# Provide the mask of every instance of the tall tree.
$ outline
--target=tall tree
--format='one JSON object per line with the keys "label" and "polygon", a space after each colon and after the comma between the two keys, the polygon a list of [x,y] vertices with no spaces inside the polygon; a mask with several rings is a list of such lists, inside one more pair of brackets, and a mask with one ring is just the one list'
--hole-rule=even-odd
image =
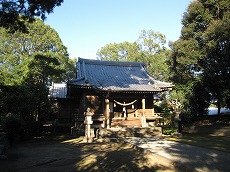
{"label": "tall tree", "polygon": [[146,55],[153,55],[161,51],[163,50],[161,49],[165,49],[166,39],[164,35],[160,33],[155,32],[152,30],[142,30],[140,33],[138,40],[139,41],[137,41],[142,51],[146,53]]}
{"label": "tall tree", "polygon": [[97,56],[101,59],[105,60],[124,61],[134,61],[143,62],[146,66],[149,73],[156,79],[167,81],[169,76],[167,62],[170,51],[168,50],[164,47],[166,42],[165,37],[165,36],[159,33],[155,33],[154,31],[150,30],[146,31],[142,30],[139,37],[136,41],[132,43],[128,42],[109,44],[103,47],[99,50],[98,51]]}
{"label": "tall tree", "polygon": [[[173,74],[173,80],[177,83],[191,88],[191,82],[193,90],[191,94],[187,94],[188,98],[198,94],[195,93],[200,90],[196,87],[198,81],[202,85],[201,89],[205,92],[208,91],[213,97],[218,99],[219,114],[221,103],[227,94],[229,97],[229,81],[230,77],[229,49],[229,26],[230,2],[227,0],[212,1],[214,0],[196,0],[191,3],[184,14],[182,22],[183,26],[181,32],[180,39],[172,44],[172,48],[171,71]],[[209,96],[206,96],[206,102]]]}
{"label": "tall tree", "polygon": [[[0,99],[0,107],[1,105],[0,115],[4,116],[8,113],[19,115],[25,119],[37,117],[39,125],[42,124],[42,115],[47,114],[47,110],[49,110],[48,93],[47,85],[52,81],[57,82],[65,81],[72,78],[75,73],[74,67],[75,65],[74,60],[68,58],[67,50],[56,31],[49,26],[44,24],[40,19],[35,19],[35,22],[25,22],[28,30],[27,34],[19,31],[11,32],[0,26],[0,75],[1,79],[0,84],[0,93],[2,96]],[[13,104],[15,108],[11,108]]]}
{"label": "tall tree", "polygon": [[51,56],[47,56],[47,54],[36,54],[30,59],[29,60],[27,65],[30,70],[29,69],[25,75],[24,73],[25,79],[25,85],[33,92],[36,97],[35,101],[33,103],[37,105],[36,114],[37,112],[37,120],[39,124],[39,127],[41,127],[42,121],[41,123],[42,118],[42,114],[46,114],[49,107],[48,98],[48,91],[47,87],[46,87],[49,81],[49,78],[56,75],[60,75],[63,71],[55,67],[60,64],[59,61]]}
{"label": "tall tree", "polygon": [[[204,69],[203,77],[206,82],[209,89],[214,98],[218,99],[218,112],[220,115],[220,107],[226,105],[224,101],[230,97],[229,91],[230,85],[230,6],[230,1],[219,1],[221,2],[212,5],[218,9],[215,14],[216,18],[212,20],[209,26],[203,36],[204,36],[205,49],[206,55],[204,59],[202,59],[201,64]],[[227,9],[225,5],[227,5]]]}
{"label": "tall tree", "polygon": [[136,42],[132,43],[128,42],[124,42],[122,43],[118,43],[108,44],[100,49],[99,51],[98,49],[97,55],[99,59],[104,60],[122,61],[131,61],[132,59],[136,59],[139,52],[139,47],[137,43]]}
{"label": "tall tree", "polygon": [[139,49],[142,55],[139,57],[143,58],[140,60],[143,61],[147,67],[148,71],[155,79],[159,80],[168,81],[169,76],[168,67],[167,61],[170,54],[170,51],[165,47],[166,41],[166,39],[164,35],[160,33],[156,32],[152,30],[142,30],[137,41],[138,45],[139,45]]}
{"label": "tall tree", "polygon": [[9,33],[7,29],[0,27],[0,62],[1,72],[4,77],[3,78],[2,82],[6,84],[10,84],[12,85],[16,83],[20,83],[23,79],[24,76],[23,73],[18,73],[18,68],[25,68],[20,72],[24,72],[29,69],[24,66],[24,62],[33,57],[34,54],[40,53],[45,54],[49,57],[55,58],[59,63],[59,65],[55,67],[64,71],[58,75],[52,77],[53,81],[58,82],[65,80],[67,76],[65,72],[64,72],[69,64],[69,61],[67,49],[63,44],[57,32],[48,25],[45,25],[40,19],[36,19],[36,21],[32,23],[27,22],[26,24],[29,32],[27,33],[21,33],[19,30],[13,33]]}
{"label": "tall tree", "polygon": [[[40,17],[44,20],[46,18],[47,14],[52,13],[54,9],[56,6],[60,6],[61,4],[64,0],[44,0],[46,1],[40,0],[1,0],[0,3],[0,27],[4,27],[10,29],[10,31],[14,31],[18,30],[25,31],[27,30],[25,23],[25,21],[31,21],[36,17]],[[21,14],[24,17],[20,17]]]}

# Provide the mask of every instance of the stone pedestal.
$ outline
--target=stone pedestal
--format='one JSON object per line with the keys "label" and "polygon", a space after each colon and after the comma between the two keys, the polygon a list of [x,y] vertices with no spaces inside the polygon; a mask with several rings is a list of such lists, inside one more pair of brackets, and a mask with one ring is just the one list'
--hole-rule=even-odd
{"label": "stone pedestal", "polygon": [[84,120],[85,128],[85,137],[83,141],[88,143],[92,143],[93,142],[93,138],[94,136],[91,131],[91,124],[93,124],[92,117],[93,113],[91,113],[87,108],[87,112],[85,114],[85,122]]}
{"label": "stone pedestal", "polygon": [[176,129],[176,134],[181,135],[181,128],[180,124],[181,122],[180,113],[176,113],[176,115],[174,121],[174,125]]}
{"label": "stone pedestal", "polygon": [[141,117],[141,121],[142,127],[146,127],[147,126],[146,119],[145,115],[142,115]]}

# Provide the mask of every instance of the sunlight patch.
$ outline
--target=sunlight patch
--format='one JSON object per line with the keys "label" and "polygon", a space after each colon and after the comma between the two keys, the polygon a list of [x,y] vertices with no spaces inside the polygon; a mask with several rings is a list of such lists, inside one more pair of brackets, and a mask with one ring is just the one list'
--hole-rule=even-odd
{"label": "sunlight patch", "polygon": [[84,140],[82,139],[84,138],[78,138],[69,140],[67,140],[60,143],[78,143]]}

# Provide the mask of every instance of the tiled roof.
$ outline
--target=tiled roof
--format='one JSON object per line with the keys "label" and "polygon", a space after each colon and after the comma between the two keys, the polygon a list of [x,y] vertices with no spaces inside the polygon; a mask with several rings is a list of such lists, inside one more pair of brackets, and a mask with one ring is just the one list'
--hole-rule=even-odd
{"label": "tiled roof", "polygon": [[49,87],[49,97],[52,98],[66,98],[67,92],[67,88],[65,83],[53,83],[52,86]]}
{"label": "tiled roof", "polygon": [[82,87],[92,87],[99,90],[104,91],[134,91],[151,92],[155,92],[162,91],[167,88],[171,88],[172,84],[154,80],[150,75],[146,72],[145,67],[142,63],[136,62],[126,62],[108,61],[92,60],[79,58],[77,64],[77,79],[68,82],[68,84],[71,84]]}

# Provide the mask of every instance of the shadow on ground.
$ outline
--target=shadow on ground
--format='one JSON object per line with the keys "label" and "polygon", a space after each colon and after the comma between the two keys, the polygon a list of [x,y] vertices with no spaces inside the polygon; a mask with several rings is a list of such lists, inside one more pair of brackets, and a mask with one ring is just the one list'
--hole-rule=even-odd
{"label": "shadow on ground", "polygon": [[108,171],[119,172],[123,171],[127,172],[138,171],[160,171],[171,170],[171,167],[167,167],[163,165],[158,163],[154,158],[152,154],[145,153],[138,149],[133,148],[131,145],[121,142],[100,142],[88,144],[82,142],[82,138],[74,138],[69,136],[64,135],[60,136],[49,136],[43,137],[43,136],[35,138],[32,140],[17,145],[9,150],[8,153],[7,158],[3,160],[0,160],[0,166],[1,172],[20,171],[31,171],[35,172],[46,171],[54,172],[63,171],[69,172],[76,171]]}
{"label": "shadow on ground", "polygon": [[210,172],[208,171],[217,172],[228,172],[230,168],[230,163],[229,165],[230,160],[229,153],[220,151],[193,146],[185,144],[174,143],[176,144],[172,146],[165,148],[165,151],[169,153],[172,156],[177,157],[174,162],[176,166],[177,164],[181,167],[185,167],[190,171],[195,171]]}
{"label": "shadow on ground", "polygon": [[160,138],[132,138],[128,139],[127,137],[126,141],[139,147],[145,150],[147,150],[153,153],[162,157],[164,157],[169,160],[173,163],[175,168],[179,171],[195,171],[210,172],[208,171],[217,172],[228,172],[230,168],[230,157],[228,152],[218,151],[217,150],[204,148],[181,143],[167,140]]}

